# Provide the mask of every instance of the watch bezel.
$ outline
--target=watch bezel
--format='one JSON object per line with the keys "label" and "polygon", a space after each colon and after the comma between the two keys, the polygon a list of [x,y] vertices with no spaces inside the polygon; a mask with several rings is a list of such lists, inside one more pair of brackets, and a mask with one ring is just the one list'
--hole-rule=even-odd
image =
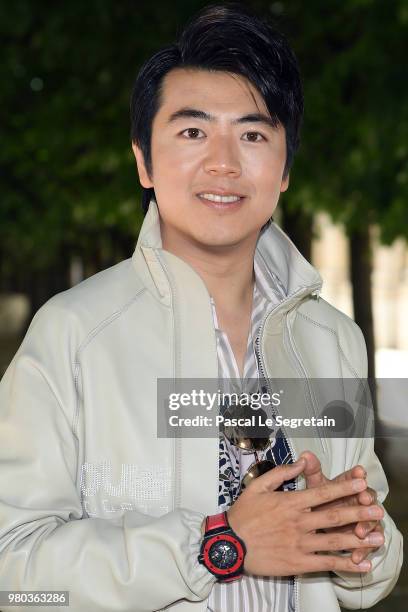
{"label": "watch bezel", "polygon": [[[202,546],[202,562],[212,574],[218,577],[232,577],[242,573],[242,569],[245,556],[245,548],[243,542],[240,541],[237,536],[229,533],[222,533],[218,534],[215,534],[205,539]],[[231,567],[227,568],[219,568],[210,560],[209,553],[211,548],[215,542],[219,542],[222,541],[227,541],[235,547],[237,555],[237,559]]]}

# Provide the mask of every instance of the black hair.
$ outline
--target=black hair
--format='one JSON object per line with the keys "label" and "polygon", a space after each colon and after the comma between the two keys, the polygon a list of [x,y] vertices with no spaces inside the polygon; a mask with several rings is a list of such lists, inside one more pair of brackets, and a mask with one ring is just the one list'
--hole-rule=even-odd
{"label": "black hair", "polygon": [[[272,119],[285,127],[287,155],[282,179],[287,177],[300,142],[300,131],[303,114],[303,93],[297,60],[285,37],[269,23],[238,3],[209,4],[192,18],[181,33],[177,42],[160,50],[143,64],[137,76],[132,92],[130,105],[131,123],[131,140],[138,145],[143,154],[147,172],[152,177],[151,138],[153,120],[160,107],[163,79],[170,70],[177,68],[189,68],[230,72],[245,77],[261,94]],[[155,197],[153,188],[143,188],[142,207],[146,214],[151,197]]]}

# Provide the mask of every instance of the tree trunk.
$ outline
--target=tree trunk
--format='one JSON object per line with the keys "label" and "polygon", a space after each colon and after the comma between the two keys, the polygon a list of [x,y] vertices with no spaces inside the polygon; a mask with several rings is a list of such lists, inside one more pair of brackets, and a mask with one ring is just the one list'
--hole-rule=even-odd
{"label": "tree trunk", "polygon": [[353,292],[353,299],[354,319],[361,329],[366,340],[368,357],[368,378],[375,380],[375,351],[372,303],[371,277],[372,271],[372,259],[369,228],[367,225],[366,227],[353,231],[349,234],[350,254],[350,273]]}
{"label": "tree trunk", "polygon": [[313,216],[300,210],[291,211],[285,206],[281,206],[281,223],[283,229],[294,243],[304,257],[309,261],[311,261],[311,249],[313,234]]}
{"label": "tree trunk", "polygon": [[[366,340],[368,361],[368,383],[370,387],[376,427],[377,432],[379,429],[377,403],[377,398],[375,366],[375,346],[372,304],[372,252],[370,238],[370,228],[368,224],[363,227],[349,232],[350,262],[350,274],[352,286],[353,299],[354,319],[361,329]],[[375,446],[377,454],[383,459],[385,452],[385,439],[381,437],[376,437]]]}

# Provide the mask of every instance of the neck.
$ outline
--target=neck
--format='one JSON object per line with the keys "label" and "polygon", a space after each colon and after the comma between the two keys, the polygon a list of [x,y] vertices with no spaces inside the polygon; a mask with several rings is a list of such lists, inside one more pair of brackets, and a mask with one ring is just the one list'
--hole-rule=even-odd
{"label": "neck", "polygon": [[209,247],[205,245],[186,243],[182,240],[173,238],[162,227],[162,244],[163,248],[184,260],[199,274],[215,302],[217,307],[227,314],[236,312],[247,308],[252,302],[254,279],[253,261],[258,236],[252,236],[238,245]]}

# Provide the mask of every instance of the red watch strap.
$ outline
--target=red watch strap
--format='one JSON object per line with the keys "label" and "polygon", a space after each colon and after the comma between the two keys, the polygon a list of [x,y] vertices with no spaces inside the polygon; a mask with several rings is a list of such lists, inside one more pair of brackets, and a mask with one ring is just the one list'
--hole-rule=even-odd
{"label": "red watch strap", "polygon": [[215,529],[224,527],[228,527],[229,525],[227,518],[226,512],[222,512],[214,515],[207,516],[205,526],[205,532]]}
{"label": "red watch strap", "polygon": [[[228,520],[227,512],[222,512],[214,515],[207,516],[205,522],[205,532],[201,547],[199,558],[199,562],[205,565],[210,572],[216,576],[218,580],[227,581],[237,580],[243,576],[243,565],[246,552],[245,544],[231,529]],[[225,540],[231,543],[235,548],[237,553],[235,561],[231,567],[225,568],[221,568],[214,564],[210,556],[211,547],[221,540]]]}

